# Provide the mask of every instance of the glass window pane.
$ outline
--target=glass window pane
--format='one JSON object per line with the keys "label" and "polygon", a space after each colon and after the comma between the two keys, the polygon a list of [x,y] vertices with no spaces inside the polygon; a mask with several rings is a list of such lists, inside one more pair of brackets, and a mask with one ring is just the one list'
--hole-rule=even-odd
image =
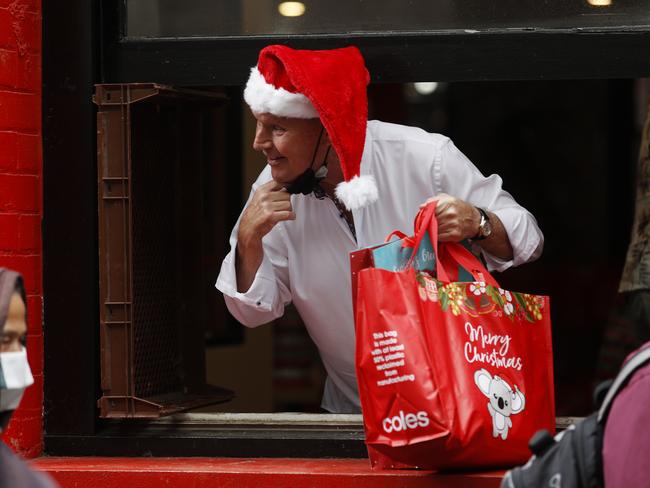
{"label": "glass window pane", "polygon": [[572,28],[596,28],[616,26],[642,26],[650,24],[650,0],[503,0],[499,1],[469,0],[305,0],[301,2],[287,2],[279,0],[127,0],[126,37],[162,37],[321,34],[359,33],[380,31],[467,30],[477,30],[532,27],[547,29]]}

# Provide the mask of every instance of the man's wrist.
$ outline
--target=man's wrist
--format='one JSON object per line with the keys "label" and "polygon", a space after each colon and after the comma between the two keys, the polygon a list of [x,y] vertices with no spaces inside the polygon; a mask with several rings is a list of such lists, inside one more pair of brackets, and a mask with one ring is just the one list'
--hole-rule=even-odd
{"label": "man's wrist", "polygon": [[261,240],[251,239],[243,239],[237,241],[236,252],[238,261],[247,261],[249,257],[255,256],[263,252],[263,248]]}
{"label": "man's wrist", "polygon": [[241,252],[248,252],[257,250],[262,248],[262,236],[258,236],[256,233],[240,229],[237,236],[237,247],[243,251]]}
{"label": "man's wrist", "polygon": [[489,237],[492,233],[492,227],[489,215],[487,211],[479,207],[474,207],[479,215],[479,222],[477,232],[471,239],[474,241],[478,241],[483,240]]}
{"label": "man's wrist", "polygon": [[235,267],[237,278],[237,291],[241,293],[246,293],[252,284],[263,259],[263,249],[261,240],[246,243],[246,239],[238,240],[235,253]]}
{"label": "man's wrist", "polygon": [[480,234],[481,214],[478,208],[474,206],[472,206],[474,214],[474,220],[475,224],[473,228],[474,230],[473,234],[470,237],[470,239],[474,239]]}

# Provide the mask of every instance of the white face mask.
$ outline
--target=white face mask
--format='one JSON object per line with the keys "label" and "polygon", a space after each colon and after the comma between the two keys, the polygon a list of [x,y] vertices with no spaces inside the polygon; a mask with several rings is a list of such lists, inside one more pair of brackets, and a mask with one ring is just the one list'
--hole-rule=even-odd
{"label": "white face mask", "polygon": [[26,350],[23,346],[20,351],[0,353],[0,412],[6,411],[15,410],[20,402],[25,389],[34,383],[34,381],[27,358]]}

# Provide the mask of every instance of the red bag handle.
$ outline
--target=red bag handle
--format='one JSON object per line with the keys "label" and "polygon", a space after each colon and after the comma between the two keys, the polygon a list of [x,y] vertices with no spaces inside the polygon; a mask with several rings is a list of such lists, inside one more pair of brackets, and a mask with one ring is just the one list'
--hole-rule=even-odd
{"label": "red bag handle", "polygon": [[443,255],[443,261],[448,256],[449,260],[461,266],[471,273],[476,281],[484,282],[500,289],[500,286],[496,280],[483,265],[479,259],[462,245],[454,242],[445,242],[441,244],[441,250],[446,251],[446,257],[444,252]]}
{"label": "red bag handle", "polygon": [[438,243],[438,224],[435,212],[438,201],[434,201],[419,211],[414,221],[415,239],[414,249],[408,264],[411,265],[425,233],[429,232],[436,258],[436,270],[438,279],[445,282],[451,282],[450,274],[455,277],[455,273],[448,273],[445,268],[454,270],[459,265],[471,273],[475,280],[499,287],[498,283],[478,259],[461,244],[453,242]]}
{"label": "red bag handle", "polygon": [[385,240],[385,243],[388,243],[391,239],[391,238],[395,236],[399,238],[397,239],[403,240],[402,247],[413,247],[414,243],[414,241],[412,237],[408,236],[402,232],[398,230],[395,230],[388,235]]}
{"label": "red bag handle", "polygon": [[414,248],[408,263],[408,267],[410,267],[419,249],[422,239],[428,230],[433,247],[436,263],[436,273],[439,280],[447,282],[451,281],[439,256],[438,241],[438,226],[435,217],[435,210],[437,202],[433,202],[422,209],[417,214],[414,222],[415,240]]}
{"label": "red bag handle", "polygon": [[407,235],[402,232],[398,230],[395,230],[389,234],[386,238],[384,242],[386,243],[390,241],[392,237],[396,236],[397,237],[400,239],[402,239],[408,237]]}

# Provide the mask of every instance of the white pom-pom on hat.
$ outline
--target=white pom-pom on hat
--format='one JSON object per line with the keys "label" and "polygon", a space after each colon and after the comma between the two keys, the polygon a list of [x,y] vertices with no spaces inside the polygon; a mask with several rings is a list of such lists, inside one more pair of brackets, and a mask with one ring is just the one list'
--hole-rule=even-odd
{"label": "white pom-pom on hat", "polygon": [[350,210],[355,210],[366,206],[378,200],[378,191],[374,177],[370,175],[354,176],[351,180],[342,182],[338,184],[335,190],[336,197]]}

